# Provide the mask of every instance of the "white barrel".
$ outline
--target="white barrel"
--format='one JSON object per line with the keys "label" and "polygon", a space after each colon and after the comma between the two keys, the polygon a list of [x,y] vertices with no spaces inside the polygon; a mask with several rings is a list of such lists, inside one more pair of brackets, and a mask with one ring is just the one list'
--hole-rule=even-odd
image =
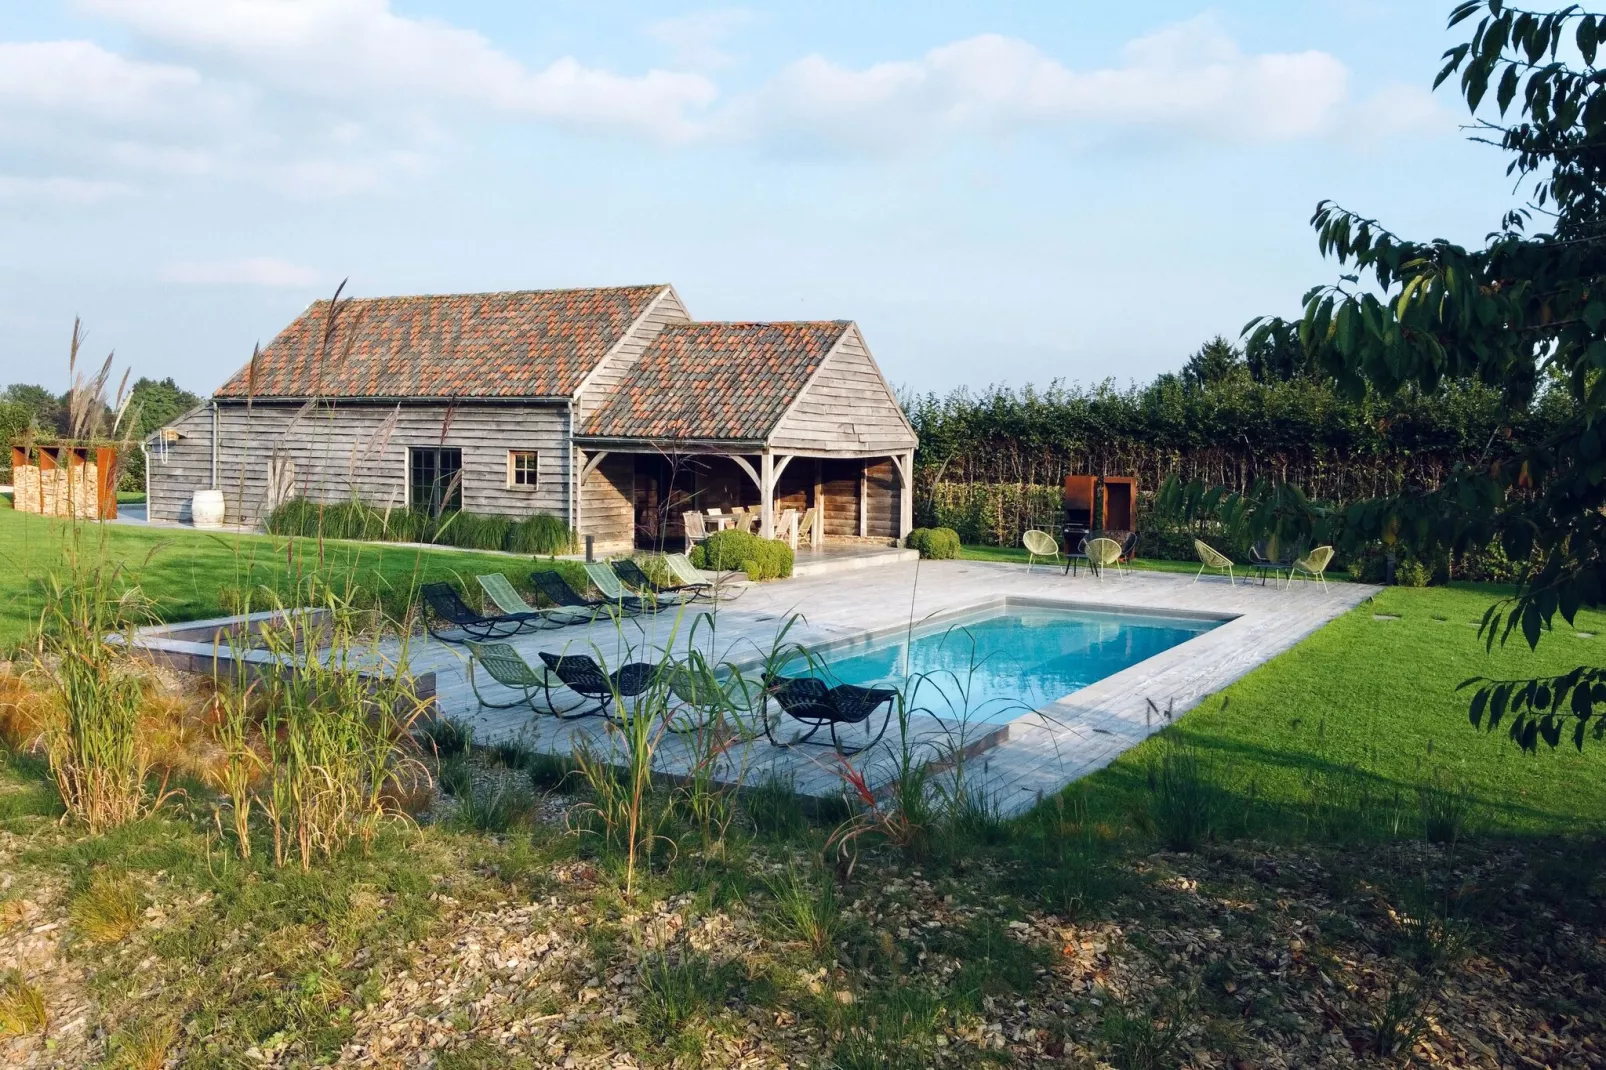
{"label": "white barrel", "polygon": [[222,491],[215,489],[204,489],[195,491],[192,500],[192,522],[195,527],[213,529],[222,527],[224,522],[224,500]]}

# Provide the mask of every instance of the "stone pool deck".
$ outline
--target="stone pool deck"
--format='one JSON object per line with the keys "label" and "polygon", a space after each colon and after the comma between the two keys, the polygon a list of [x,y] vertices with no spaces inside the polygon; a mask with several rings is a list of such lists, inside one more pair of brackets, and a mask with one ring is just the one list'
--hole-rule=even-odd
{"label": "stone pool deck", "polygon": [[[983,607],[1015,604],[1232,618],[1226,623],[1009,723],[1006,733],[994,725],[915,716],[909,738],[925,754],[961,747],[971,754],[964,771],[970,788],[984,790],[1002,815],[1018,814],[1070,782],[1101,767],[1201,701],[1375,594],[1378,587],[1344,582],[1298,582],[1282,587],[1158,572],[1067,576],[1052,568],[961,561],[896,564],[845,574],[797,578],[752,587],[714,614],[703,608],[520,636],[510,641],[534,665],[539,651],[597,652],[610,667],[627,660],[656,660],[667,645],[682,653],[691,634],[699,649],[722,662],[754,662],[774,647],[778,632],[793,619],[785,640],[813,647],[882,635]],[[408,655],[412,672],[433,672],[439,711],[472,725],[478,743],[518,740],[543,753],[568,754],[584,739],[597,748],[610,747],[609,733],[601,719],[563,720],[522,710],[492,710],[480,705],[468,684],[464,648],[430,639],[413,640]],[[761,739],[731,747],[720,760],[719,779],[751,785],[775,776],[792,782],[799,793],[816,799],[838,795],[843,787],[840,766],[829,748],[774,748]],[[882,745],[851,760],[875,788],[892,776],[897,725]],[[688,773],[692,757],[686,741],[665,736],[654,766],[672,777]],[[481,674],[481,688],[493,702],[513,697]]]}

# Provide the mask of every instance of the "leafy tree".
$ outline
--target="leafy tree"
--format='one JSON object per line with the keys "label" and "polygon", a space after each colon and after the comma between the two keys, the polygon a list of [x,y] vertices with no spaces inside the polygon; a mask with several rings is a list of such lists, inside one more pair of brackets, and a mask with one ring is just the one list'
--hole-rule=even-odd
{"label": "leafy tree", "polygon": [[61,434],[65,417],[65,408],[62,398],[40,385],[15,383],[6,387],[0,398],[7,402],[20,405],[30,414],[32,425],[43,434]]}
{"label": "leafy tree", "polygon": [[1185,382],[1200,389],[1209,389],[1247,378],[1248,372],[1243,353],[1223,336],[1217,335],[1191,356],[1184,366],[1182,376]]}
{"label": "leafy tree", "polygon": [[1244,348],[1246,365],[1251,379],[1258,383],[1288,382],[1305,378],[1318,378],[1320,373],[1311,353],[1300,340],[1297,325],[1283,324],[1281,329],[1270,329],[1255,334],[1248,339]]}
{"label": "leafy tree", "polygon": [[[130,392],[124,427],[120,429],[120,435],[139,441],[172,422],[200,402],[198,396],[178,386],[171,377],[160,380],[143,377],[136,381]],[[144,485],[145,457],[137,448],[124,450],[120,462],[120,487],[126,490],[142,490]]]}
{"label": "leafy tree", "polygon": [[[1254,320],[1246,330],[1250,349],[1293,329],[1323,373],[1351,396],[1435,391],[1448,380],[1476,380],[1498,388],[1512,407],[1527,408],[1541,393],[1557,417],[1545,436],[1459,466],[1437,489],[1354,502],[1342,517],[1345,538],[1399,544],[1421,557],[1499,542],[1511,560],[1531,563],[1516,596],[1491,607],[1483,623],[1487,643],[1505,642],[1515,630],[1534,647],[1559,615],[1569,623],[1581,607],[1599,605],[1606,591],[1606,230],[1606,69],[1597,65],[1598,46],[1606,39],[1606,17],[1569,6],[1549,13],[1513,8],[1498,0],[1467,0],[1452,9],[1451,28],[1478,18],[1470,40],[1449,50],[1435,87],[1456,76],[1478,138],[1511,154],[1508,170],[1529,193],[1479,248],[1402,238],[1372,219],[1324,201],[1312,217],[1322,251],[1350,269],[1337,283],[1309,290],[1300,321]],[[1472,680],[1471,720],[1491,730],[1508,720],[1510,736],[1525,748],[1606,738],[1606,668],[1583,666],[1558,677],[1526,680]],[[1265,530],[1289,524],[1287,497],[1262,490],[1247,495],[1215,496],[1172,488],[1167,495],[1232,514],[1247,527]],[[1321,524],[1312,510],[1299,523]]]}

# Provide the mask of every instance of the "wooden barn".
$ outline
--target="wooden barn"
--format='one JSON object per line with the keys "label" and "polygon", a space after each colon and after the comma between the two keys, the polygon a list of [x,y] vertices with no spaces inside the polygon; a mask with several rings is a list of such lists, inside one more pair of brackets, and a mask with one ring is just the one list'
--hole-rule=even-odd
{"label": "wooden barn", "polygon": [[314,303],[200,406],[148,440],[151,520],[187,522],[196,490],[221,491],[227,524],[257,524],[278,504],[295,496],[325,502],[360,500],[381,508],[456,509],[520,517],[543,511],[560,517],[604,554],[649,545],[679,545],[683,512],[748,508],[758,513],[758,533],[772,535],[784,510],[817,510],[813,540],[899,540],[913,524],[910,486],[916,437],[855,324],[849,321],[738,323],[692,321],[671,285],[361,299]]}

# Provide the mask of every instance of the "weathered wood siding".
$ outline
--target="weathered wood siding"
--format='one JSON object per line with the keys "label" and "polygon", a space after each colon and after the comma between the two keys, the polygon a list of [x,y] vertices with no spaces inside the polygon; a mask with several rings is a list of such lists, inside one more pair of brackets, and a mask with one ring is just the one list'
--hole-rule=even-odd
{"label": "weathered wood siding", "polygon": [[862,454],[869,451],[899,452],[914,448],[916,438],[895,398],[871,356],[856,326],[850,326],[803,392],[779,422],[769,440],[774,449]]}
{"label": "weathered wood siding", "polygon": [[149,480],[148,516],[150,520],[189,522],[191,501],[194,491],[210,487],[211,431],[210,410],[204,406],[188,413],[170,425],[184,437],[166,446],[165,457],[161,447],[153,444],[148,447],[150,456],[147,468]]}
{"label": "weathered wood siding", "polygon": [[[567,518],[566,410],[559,404],[460,404],[450,409],[442,403],[401,407],[331,403],[303,413],[300,406],[256,404],[248,414],[245,405],[221,405],[218,412],[218,485],[225,497],[226,521],[232,525],[263,520],[268,495],[270,459],[276,451],[291,461],[294,494],[327,503],[357,498],[379,507],[407,505],[408,447],[453,447],[462,449],[462,505],[470,512],[522,516],[542,511]],[[200,409],[177,427],[187,437],[170,447],[166,465],[153,455],[151,464],[152,520],[188,520],[191,494],[210,485],[211,413]],[[535,488],[507,487],[508,450],[538,450],[540,480]]]}
{"label": "weathered wood siding", "polygon": [[[825,504],[825,534],[829,536],[857,536],[859,532],[859,493],[862,462],[858,460],[843,460],[827,459],[821,464],[822,492]],[[795,460],[792,464],[803,463]]]}
{"label": "weathered wood siding", "polygon": [[594,551],[598,556],[627,553],[634,549],[635,531],[634,489],[635,455],[614,452],[606,457],[587,476],[582,487],[580,536],[591,535],[595,538]]}
{"label": "weathered wood siding", "polygon": [[672,288],[666,287],[664,291],[638,322],[590,374],[578,394],[576,406],[576,421],[579,426],[610,397],[624,376],[640,357],[650,342],[668,323],[689,322],[690,317]]}
{"label": "weathered wood siding", "polygon": [[900,483],[897,469],[890,457],[867,463],[866,469],[867,495],[867,535],[873,537],[898,538],[900,533]]}

